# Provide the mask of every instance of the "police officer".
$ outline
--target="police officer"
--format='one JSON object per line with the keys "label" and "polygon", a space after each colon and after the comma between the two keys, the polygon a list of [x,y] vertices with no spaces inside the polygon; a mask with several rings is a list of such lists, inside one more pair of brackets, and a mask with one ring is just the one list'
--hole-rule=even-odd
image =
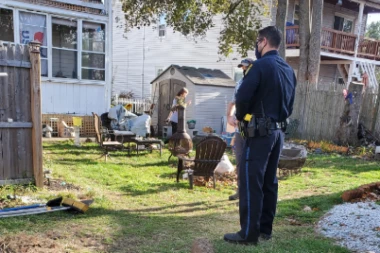
{"label": "police officer", "polygon": [[[229,125],[235,127],[234,143],[233,145],[234,147],[237,172],[237,177],[239,171],[238,169],[241,161],[243,152],[244,146],[245,141],[243,137],[240,133],[240,130],[237,125],[235,114],[236,107],[235,106],[235,100],[237,91],[243,81],[244,77],[249,71],[251,67],[253,62],[254,62],[252,58],[247,58],[242,60],[238,67],[243,69],[243,78],[238,81],[235,87],[234,93],[231,101],[228,105],[227,110],[227,121]],[[229,200],[235,200],[239,199],[239,190],[237,187],[236,193],[229,196]],[[237,179],[237,185],[239,188],[239,176]]]}
{"label": "police officer", "polygon": [[279,56],[278,49],[281,42],[281,33],[275,26],[269,26],[259,31],[257,45],[258,60],[254,62],[252,67],[237,92],[236,97],[236,116],[239,121],[245,122],[246,143],[244,150],[244,157],[239,169],[240,184],[239,191],[239,209],[241,230],[236,233],[225,234],[223,239],[231,243],[248,244],[257,244],[259,237],[263,239],[270,239],[272,234],[272,226],[276,210],[278,187],[276,173],[284,138],[283,132],[286,127],[286,119],[292,114],[295,93],[296,79],[293,69]]}

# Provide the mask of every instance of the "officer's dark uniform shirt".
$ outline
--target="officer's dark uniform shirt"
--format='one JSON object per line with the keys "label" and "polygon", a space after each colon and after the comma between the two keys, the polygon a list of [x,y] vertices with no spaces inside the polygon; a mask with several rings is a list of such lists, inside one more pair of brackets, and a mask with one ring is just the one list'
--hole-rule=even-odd
{"label": "officer's dark uniform shirt", "polygon": [[292,114],[296,84],[296,78],[293,70],[279,55],[276,49],[268,52],[261,58],[253,63],[253,65],[248,73],[245,77],[236,95],[236,118],[241,121],[247,113],[253,114],[258,117],[263,117],[262,112],[264,110],[265,116],[270,117],[273,121],[278,122],[284,121]]}

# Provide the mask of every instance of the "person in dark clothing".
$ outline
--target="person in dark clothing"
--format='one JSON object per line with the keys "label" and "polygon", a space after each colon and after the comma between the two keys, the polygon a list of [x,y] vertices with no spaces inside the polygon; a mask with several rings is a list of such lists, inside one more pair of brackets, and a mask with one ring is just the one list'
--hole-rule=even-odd
{"label": "person in dark clothing", "polygon": [[244,158],[239,168],[240,183],[239,192],[240,197],[239,202],[240,223],[241,231],[224,235],[224,240],[232,243],[247,244],[257,244],[259,237],[270,240],[272,233],[272,226],[276,211],[278,188],[278,183],[276,175],[279,159],[283,144],[286,125],[286,119],[292,114],[296,84],[296,79],[293,69],[278,55],[278,49],[281,42],[281,33],[275,26],[269,26],[259,31],[256,52],[258,60],[254,62],[250,71],[244,79],[236,95],[236,114],[237,120],[244,122],[246,139],[244,151]]}

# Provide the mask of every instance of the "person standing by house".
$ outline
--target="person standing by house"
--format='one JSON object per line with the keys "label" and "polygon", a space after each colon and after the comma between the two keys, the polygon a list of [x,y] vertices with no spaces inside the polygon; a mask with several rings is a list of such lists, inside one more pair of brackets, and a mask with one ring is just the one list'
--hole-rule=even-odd
{"label": "person standing by house", "polygon": [[171,123],[172,129],[172,134],[176,133],[177,131],[178,121],[178,117],[177,106],[180,105],[186,107],[186,106],[191,104],[191,100],[187,102],[185,102],[185,99],[189,92],[188,89],[184,88],[182,88],[177,94],[175,98],[174,97],[173,102],[171,110],[165,122],[167,123]]}
{"label": "person standing by house", "polygon": [[227,109],[227,123],[235,128],[234,140],[233,143],[235,155],[236,164],[237,182],[238,187],[235,194],[229,196],[229,200],[235,200],[239,199],[239,173],[238,175],[240,163],[245,141],[243,137],[240,133],[237,123],[235,115],[235,108],[236,110],[235,104],[236,94],[245,76],[249,71],[253,63],[253,59],[247,58],[242,60],[238,67],[243,69],[243,78],[239,80],[236,84],[234,92],[232,98],[231,102],[229,102]]}
{"label": "person standing by house", "polygon": [[275,26],[270,26],[258,31],[257,50],[261,54],[261,58],[255,61],[249,72],[244,79],[236,95],[236,114],[237,120],[245,122],[243,131],[246,137],[246,142],[243,154],[244,158],[239,168],[240,185],[239,190],[239,209],[241,230],[236,233],[224,234],[224,240],[237,244],[257,244],[259,237],[263,239],[270,239],[272,235],[272,227],[277,205],[278,185],[276,174],[280,155],[284,139],[284,132],[286,128],[286,119],[292,114],[296,84],[296,79],[293,69],[279,56],[278,49],[281,42],[281,33]]}

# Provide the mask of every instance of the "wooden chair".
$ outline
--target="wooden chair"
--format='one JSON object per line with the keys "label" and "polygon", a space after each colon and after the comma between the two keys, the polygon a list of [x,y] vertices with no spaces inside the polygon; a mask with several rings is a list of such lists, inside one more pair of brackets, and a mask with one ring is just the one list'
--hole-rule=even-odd
{"label": "wooden chair", "polygon": [[101,123],[100,118],[96,113],[92,113],[94,118],[94,124],[96,135],[96,140],[99,144],[103,151],[103,153],[101,157],[99,158],[105,157],[105,161],[107,162],[107,158],[110,157],[109,153],[109,149],[121,149],[123,148],[123,144],[117,141],[103,141],[103,138],[101,130]]}
{"label": "wooden chair", "polygon": [[203,176],[207,178],[213,176],[214,188],[215,190],[216,181],[214,173],[215,168],[220,161],[225,151],[227,145],[225,141],[219,137],[215,136],[208,136],[198,143],[196,147],[196,153],[195,158],[189,158],[184,155],[179,155],[178,158],[179,158],[177,172],[177,183],[179,180],[179,176],[181,171],[185,169],[188,173],[188,177],[190,185],[190,189],[193,189],[193,176]]}

